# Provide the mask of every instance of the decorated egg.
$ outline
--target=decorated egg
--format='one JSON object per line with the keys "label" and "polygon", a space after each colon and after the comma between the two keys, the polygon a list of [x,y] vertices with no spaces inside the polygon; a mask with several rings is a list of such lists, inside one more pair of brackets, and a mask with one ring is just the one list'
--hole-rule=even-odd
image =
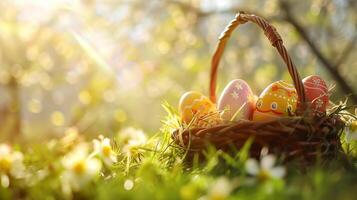
{"label": "decorated egg", "polygon": [[321,77],[314,75],[307,77],[303,79],[303,83],[304,85],[306,98],[308,103],[309,103],[309,108],[313,111],[314,115],[316,112],[320,112],[324,113],[328,104],[329,100],[328,94],[328,90],[327,86],[325,82]]}
{"label": "decorated egg", "polygon": [[254,109],[254,95],[251,89],[247,83],[243,80],[239,79],[235,79],[230,82],[224,89],[218,101],[218,109],[221,114],[221,118],[225,121],[231,121],[231,120],[235,121],[241,119],[251,119],[252,114]]}
{"label": "decorated egg", "polygon": [[297,102],[298,97],[295,89],[292,85],[287,83],[283,81],[278,81],[271,84],[266,88],[262,92],[257,100],[255,109],[253,113],[253,121],[262,121],[277,118],[284,116],[289,116],[293,114],[296,110]]}
{"label": "decorated egg", "polygon": [[198,92],[192,91],[185,93],[181,98],[179,104],[179,113],[183,122],[187,124],[192,123],[190,122],[194,119],[196,125],[201,123],[202,127],[203,126],[202,121],[209,117],[211,112],[212,113],[217,112],[216,108],[214,103],[211,102],[209,98]]}

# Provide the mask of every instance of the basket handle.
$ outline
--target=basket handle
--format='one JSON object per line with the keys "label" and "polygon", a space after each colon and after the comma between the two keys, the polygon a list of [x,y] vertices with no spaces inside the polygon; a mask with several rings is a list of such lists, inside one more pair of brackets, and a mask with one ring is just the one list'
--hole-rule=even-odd
{"label": "basket handle", "polygon": [[238,25],[243,24],[249,21],[254,23],[263,29],[264,33],[269,40],[271,44],[275,47],[284,61],[288,69],[289,73],[292,78],[295,87],[300,101],[298,110],[303,112],[306,108],[306,101],[304,88],[298,72],[287,51],[283,44],[281,37],[274,27],[271,25],[264,19],[258,16],[251,14],[247,14],[243,12],[238,12],[235,17],[220,35],[218,44],[215,52],[211,62],[210,83],[210,90],[209,92],[211,101],[216,103],[216,86],[217,72],[218,66],[225,49],[225,47],[233,31]]}

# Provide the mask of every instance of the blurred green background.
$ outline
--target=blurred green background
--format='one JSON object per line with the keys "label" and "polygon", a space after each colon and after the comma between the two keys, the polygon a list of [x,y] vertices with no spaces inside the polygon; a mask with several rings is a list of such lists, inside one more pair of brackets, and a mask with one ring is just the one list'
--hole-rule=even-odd
{"label": "blurred green background", "polygon": [[[313,0],[305,1],[293,0],[289,1],[277,0],[264,1],[252,0],[149,0],[53,0],[49,1],[33,0],[1,0],[0,6],[0,140],[36,140],[44,138],[62,136],[66,131],[76,129],[82,134],[90,136],[101,134],[112,135],[125,126],[141,127],[149,133],[157,132],[166,113],[161,106],[164,100],[177,107],[179,98],[185,91],[196,90],[208,94],[208,80],[211,57],[215,49],[219,35],[238,10],[242,10],[258,14],[269,20],[278,30],[302,77],[314,74],[322,76],[331,86],[336,86],[330,99],[337,101],[349,96],[350,101],[356,103],[357,78],[356,62],[357,50],[355,46],[357,38],[357,2],[353,0]],[[245,79],[257,95],[271,82],[281,79],[290,81],[289,75],[281,59],[257,26],[250,24],[239,27],[232,36],[221,64],[218,82],[218,93],[231,79],[238,78]]]}

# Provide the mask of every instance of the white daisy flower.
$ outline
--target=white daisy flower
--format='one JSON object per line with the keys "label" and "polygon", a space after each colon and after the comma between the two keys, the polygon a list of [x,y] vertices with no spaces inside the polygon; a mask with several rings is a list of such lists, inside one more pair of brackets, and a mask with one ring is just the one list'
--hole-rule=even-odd
{"label": "white daisy flower", "polygon": [[138,155],[140,152],[140,148],[144,143],[140,141],[136,140],[129,140],[128,143],[123,146],[122,151],[126,156],[130,157]]}
{"label": "white daisy flower", "polygon": [[10,184],[10,179],[11,177],[16,178],[23,178],[25,175],[25,168],[23,164],[23,155],[21,152],[17,151],[12,151],[11,147],[9,145],[5,144],[0,144],[0,186],[7,188]]}
{"label": "white daisy flower", "polygon": [[106,138],[101,135],[100,137],[99,135],[99,141],[98,139],[94,139],[93,141],[94,147],[94,155],[99,155],[99,156],[107,166],[110,166],[117,162],[117,159],[116,154],[113,150],[111,144],[111,142],[109,138]]}
{"label": "white daisy flower", "polygon": [[220,200],[225,199],[229,196],[233,189],[232,182],[231,184],[227,177],[221,177],[217,179],[211,187],[208,195],[209,199],[214,200]]}
{"label": "white daisy flower", "polygon": [[236,184],[231,182],[228,178],[224,177],[219,177],[221,178],[216,179],[208,189],[208,194],[199,198],[199,200],[222,200],[227,199],[233,190]]}
{"label": "white daisy flower", "polygon": [[119,142],[124,144],[128,144],[129,142],[136,141],[136,143],[140,143],[144,144],[147,140],[147,138],[145,134],[142,130],[133,128],[134,127],[129,127],[120,131],[118,135],[119,139]]}
{"label": "white daisy flower", "polygon": [[274,155],[266,155],[261,158],[260,165],[257,160],[251,158],[246,161],[245,166],[247,173],[256,177],[261,180],[271,179],[272,178],[278,178],[276,179],[282,178],[285,174],[285,168],[281,166],[275,166],[276,158]]}
{"label": "white daisy flower", "polygon": [[62,158],[62,164],[65,170],[62,175],[62,181],[63,189],[65,193],[71,193],[71,191],[78,191],[97,176],[99,175],[102,165],[98,159],[88,156],[88,146],[85,144],[81,144],[75,149]]}
{"label": "white daisy flower", "polygon": [[147,143],[147,138],[145,134],[142,130],[130,127],[122,130],[119,134],[119,140],[120,142],[123,146],[122,151],[126,156],[130,157],[137,156],[140,152],[140,147]]}

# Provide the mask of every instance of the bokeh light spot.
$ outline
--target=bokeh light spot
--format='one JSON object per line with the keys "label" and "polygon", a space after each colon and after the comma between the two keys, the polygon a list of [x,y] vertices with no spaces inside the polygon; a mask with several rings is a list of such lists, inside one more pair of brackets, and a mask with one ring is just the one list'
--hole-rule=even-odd
{"label": "bokeh light spot", "polygon": [[134,183],[133,180],[129,179],[127,179],[124,183],[124,189],[126,190],[130,190],[134,187]]}
{"label": "bokeh light spot", "polygon": [[40,113],[42,110],[42,105],[40,101],[36,99],[31,99],[28,103],[28,110],[33,113]]}
{"label": "bokeh light spot", "polygon": [[82,104],[87,105],[89,105],[91,103],[92,99],[92,97],[90,93],[88,92],[90,91],[84,90],[80,92],[79,96],[79,100]]}
{"label": "bokeh light spot", "polygon": [[7,84],[10,80],[10,74],[8,72],[4,71],[0,71],[0,83],[3,84]]}
{"label": "bokeh light spot", "polygon": [[77,127],[70,127],[66,129],[65,134],[66,135],[78,135],[79,132]]}
{"label": "bokeh light spot", "polygon": [[167,54],[170,49],[170,47],[169,43],[165,42],[160,42],[158,45],[158,49],[161,54]]}
{"label": "bokeh light spot", "polygon": [[126,113],[122,110],[117,110],[115,113],[115,119],[119,122],[125,122],[127,118],[127,117]]}
{"label": "bokeh light spot", "polygon": [[115,93],[113,91],[109,90],[105,91],[103,95],[103,99],[107,102],[110,103],[115,101]]}
{"label": "bokeh light spot", "polygon": [[51,116],[51,121],[53,125],[58,126],[62,126],[64,124],[65,120],[63,113],[59,111],[56,111],[52,113]]}

